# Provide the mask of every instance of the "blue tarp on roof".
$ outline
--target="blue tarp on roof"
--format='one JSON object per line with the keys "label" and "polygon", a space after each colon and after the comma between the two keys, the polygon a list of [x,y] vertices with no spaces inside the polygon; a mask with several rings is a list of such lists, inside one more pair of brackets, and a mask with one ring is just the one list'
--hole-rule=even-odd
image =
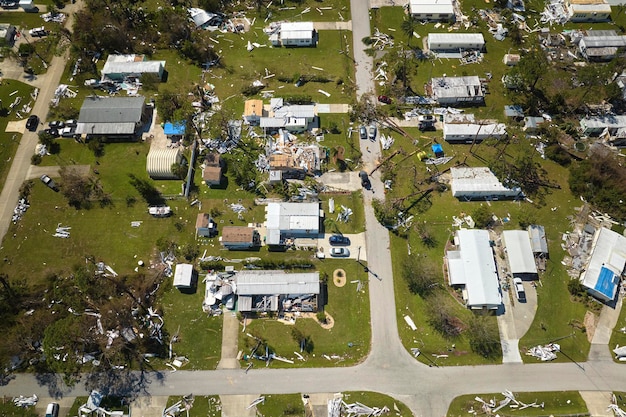
{"label": "blue tarp on roof", "polygon": [[594,291],[598,292],[610,300],[614,298],[619,279],[611,270],[605,267],[602,267],[595,286],[594,287]]}
{"label": "blue tarp on roof", "polygon": [[432,151],[436,154],[434,155],[442,154],[444,153],[441,144],[433,144],[432,147]]}
{"label": "blue tarp on roof", "polygon": [[186,124],[185,122],[178,122],[174,123],[170,122],[166,122],[164,125],[164,131],[165,135],[183,135],[185,134]]}

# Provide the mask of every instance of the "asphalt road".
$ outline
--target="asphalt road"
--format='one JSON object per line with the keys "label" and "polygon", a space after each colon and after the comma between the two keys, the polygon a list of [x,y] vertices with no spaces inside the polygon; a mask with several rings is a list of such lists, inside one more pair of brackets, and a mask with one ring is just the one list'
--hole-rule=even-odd
{"label": "asphalt road", "polygon": [[[259,394],[259,390],[267,394],[292,393],[316,393],[369,390],[388,394],[407,404],[417,416],[431,417],[444,415],[451,400],[460,394],[498,392],[507,389],[514,391],[549,391],[572,390],[599,391],[626,391],[624,368],[610,361],[610,355],[592,355],[593,360],[582,364],[564,363],[450,367],[438,368],[425,366],[414,359],[405,351],[398,337],[388,232],[375,219],[371,204],[373,197],[383,196],[382,184],[375,174],[372,183],[374,192],[365,192],[368,264],[372,272],[369,281],[372,335],[372,350],[366,360],[358,366],[342,368],[290,369],[253,369],[246,373],[242,370],[180,371],[174,373],[150,374],[146,393],[153,395],[180,395],[192,392],[197,395]],[[374,90],[371,75],[371,59],[363,53],[361,39],[369,34],[369,23],[367,5],[365,1],[351,0],[356,67],[357,91],[358,96]],[[32,374],[19,374],[7,385],[0,388],[0,393],[9,396],[16,395],[47,394],[48,386],[41,385]],[[361,147],[364,152],[364,163],[368,169],[373,168],[380,151],[367,152],[367,147],[373,147],[370,141],[362,141]],[[62,388],[57,392],[64,396],[86,395],[82,384],[72,389]],[[13,173],[13,181],[21,183],[26,174],[28,166],[24,160],[25,168],[18,167],[21,174]],[[34,145],[28,143],[28,162]],[[596,350],[608,350],[608,346],[595,346]],[[48,102],[42,99],[37,104]]]}

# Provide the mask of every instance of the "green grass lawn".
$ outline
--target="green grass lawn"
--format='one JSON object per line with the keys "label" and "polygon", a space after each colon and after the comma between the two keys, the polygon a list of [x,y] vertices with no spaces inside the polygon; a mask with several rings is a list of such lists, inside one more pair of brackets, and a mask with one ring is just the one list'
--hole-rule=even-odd
{"label": "green grass lawn", "polygon": [[[611,349],[615,348],[617,345],[622,346],[626,345],[626,332],[622,331],[623,328],[626,327],[626,308],[622,307],[619,318],[613,331],[610,338],[609,347]],[[615,359],[616,362],[623,364],[625,364],[626,362],[621,362]]]}
{"label": "green grass lawn", "polygon": [[[293,340],[291,335],[292,325],[282,324],[274,318],[256,318],[246,327],[246,331],[264,338],[272,350],[278,355],[296,361],[293,365],[273,360],[270,366],[274,368],[291,367],[313,367],[350,366],[361,361],[369,351],[370,340],[369,297],[366,284],[361,292],[356,292],[357,284],[350,282],[356,280],[365,281],[367,277],[362,267],[355,262],[329,259],[317,263],[318,270],[328,274],[328,304],[324,311],[334,319],[334,326],[328,330],[323,329],[314,319],[297,318],[295,326],[304,334],[310,336],[314,346],[310,354],[302,353],[306,361],[299,361],[293,351],[299,351],[299,343]],[[332,283],[332,273],[337,268],[345,269],[347,282],[344,287],[338,288]],[[240,332],[239,349],[248,354],[256,342],[244,334]],[[254,360],[254,366],[259,367],[265,366],[262,362]],[[326,355],[337,358],[326,359],[321,355]]]}
{"label": "green grass lawn", "polygon": [[[222,415],[220,397],[218,396],[194,396],[193,404],[192,408],[188,412],[190,417],[219,417]],[[170,407],[182,399],[180,396],[172,396],[168,398],[167,407]]]}
{"label": "green grass lawn", "polygon": [[37,413],[34,411],[34,407],[18,407],[13,404],[11,397],[7,397],[3,396],[0,402],[0,415],[7,417],[36,417]]}
{"label": "green grass lawn", "polygon": [[[326,233],[339,233],[343,234],[360,233],[365,232],[365,226],[364,209],[362,199],[362,193],[360,191],[349,194],[322,194],[322,207],[326,214],[325,229]],[[348,222],[344,223],[336,221],[338,213],[341,211],[341,205],[351,209],[353,213]],[[328,202],[330,198],[334,198],[335,208],[335,214],[330,214],[328,207]]]}
{"label": "green grass lawn", "polygon": [[[588,412],[585,402],[577,391],[562,391],[560,392],[528,392],[514,393],[516,399],[527,404],[535,402],[538,404],[544,403],[544,408],[535,408],[531,407],[520,410],[515,408],[505,407],[499,411],[498,415],[505,416],[543,416],[552,415],[556,416],[575,415],[586,415]],[[481,414],[482,406],[479,402],[474,400],[476,394],[460,396],[454,399],[448,410],[447,417],[456,417],[477,415],[469,410],[474,410]],[[499,393],[492,393],[490,394],[480,394],[479,397],[488,402],[492,399],[500,401],[505,397]]]}
{"label": "green grass lawn", "polygon": [[[257,406],[258,413],[262,416],[273,417],[291,415],[304,416],[305,412],[301,394],[282,394],[280,395],[265,395],[265,401]],[[376,407],[380,409],[386,407],[393,413],[398,416],[412,416],[411,412],[407,406],[401,402],[387,395],[375,392],[343,392],[343,399],[347,404],[358,402],[370,407]]]}

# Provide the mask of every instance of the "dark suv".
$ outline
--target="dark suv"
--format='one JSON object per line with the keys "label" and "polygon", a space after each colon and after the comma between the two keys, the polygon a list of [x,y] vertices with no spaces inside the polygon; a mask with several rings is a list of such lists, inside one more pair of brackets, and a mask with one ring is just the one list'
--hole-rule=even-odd
{"label": "dark suv", "polygon": [[26,129],[32,132],[36,131],[37,127],[39,123],[39,117],[35,115],[31,115],[27,120],[26,125]]}
{"label": "dark suv", "polygon": [[347,237],[340,235],[333,235],[329,237],[329,241],[330,245],[337,246],[349,246],[350,244],[350,239]]}

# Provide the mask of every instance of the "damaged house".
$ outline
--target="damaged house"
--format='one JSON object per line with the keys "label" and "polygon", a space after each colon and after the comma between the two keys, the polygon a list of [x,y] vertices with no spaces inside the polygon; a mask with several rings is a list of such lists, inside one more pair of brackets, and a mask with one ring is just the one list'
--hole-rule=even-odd
{"label": "damaged house", "polygon": [[602,22],[610,20],[611,16],[611,7],[607,0],[568,0],[566,4],[567,11],[569,15],[569,20],[572,22]]}
{"label": "damaged house", "polygon": [[250,100],[246,100],[244,106],[244,112],[243,117],[246,123],[252,126],[259,126],[260,120],[262,116],[267,116],[267,114],[264,114],[264,108],[263,101],[259,99],[254,99]]}
{"label": "damaged house", "polygon": [[619,35],[613,30],[589,30],[582,36],[578,42],[578,47],[579,51],[583,57],[591,61],[609,61],[615,57],[618,53],[626,48],[626,36]]}
{"label": "damaged house", "polygon": [[588,116],[580,120],[581,135],[586,136],[599,136],[603,142],[609,145],[617,147],[626,147],[626,115],[605,114],[601,116]]}
{"label": "damaged house", "polygon": [[505,187],[490,169],[486,167],[451,167],[450,172],[452,177],[451,182],[451,189],[453,197],[466,201],[475,200],[492,200],[518,198],[522,197],[523,193],[519,187],[509,188]]}
{"label": "damaged house", "polygon": [[408,7],[410,16],[415,20],[430,21],[439,21],[452,22],[455,20],[454,5],[454,0],[409,0]]}
{"label": "damaged house", "polygon": [[274,23],[264,30],[269,35],[269,39],[272,45],[276,47],[284,46],[287,47],[309,47],[316,46],[317,40],[317,33],[312,22],[283,22],[279,23]]}
{"label": "damaged house", "polygon": [[285,131],[280,130],[276,138],[269,139],[269,152],[268,159],[270,171],[280,171],[282,179],[303,179],[306,174],[310,174],[319,173],[321,168],[321,162],[326,153],[316,143],[308,144],[296,143],[297,138]]}
{"label": "damaged house", "polygon": [[438,77],[432,78],[430,83],[426,88],[426,93],[432,97],[438,104],[452,106],[475,105],[484,105],[485,94],[483,87],[478,76],[464,76],[462,77]]}
{"label": "damaged house", "polygon": [[463,298],[467,307],[473,310],[496,310],[501,306],[502,300],[498,276],[488,230],[462,229],[455,232],[454,242],[455,250],[448,250],[445,259],[449,285],[462,289]]}
{"label": "damaged house", "polygon": [[205,10],[197,8],[189,8],[188,12],[190,19],[194,24],[197,29],[201,29],[216,30],[222,23],[224,19],[223,15],[216,14],[207,12]]}
{"label": "damaged house", "polygon": [[272,98],[270,102],[270,108],[266,116],[260,117],[259,122],[260,127],[266,131],[273,132],[283,129],[293,133],[297,133],[312,129],[317,126],[318,119],[316,111],[316,106],[312,104],[304,105],[292,105],[285,103],[282,98]]}
{"label": "damaged house", "polygon": [[225,249],[232,250],[250,250],[261,246],[261,240],[259,232],[255,228],[242,226],[224,226],[221,235],[219,238],[220,243]]}
{"label": "damaged house", "polygon": [[137,55],[133,54],[127,55],[115,55],[113,54],[108,56],[107,60],[102,71],[102,82],[108,81],[121,82],[130,79],[137,81],[145,74],[152,74],[156,76],[159,81],[163,81],[166,61],[147,61],[145,55]]}
{"label": "damaged house", "polygon": [[321,287],[319,272],[299,273],[288,273],[278,270],[257,270],[255,271],[241,271],[236,274],[236,281],[237,307],[238,311],[243,313],[282,312],[298,311],[305,312],[317,312]]}
{"label": "damaged house", "polygon": [[320,231],[320,225],[324,215],[319,203],[290,203],[282,202],[280,203],[269,203],[266,207],[266,244],[273,246],[284,246],[288,244],[290,240],[301,238],[318,238]]}
{"label": "damaged house", "polygon": [[615,299],[622,275],[624,275],[626,263],[626,237],[609,229],[602,227],[594,235],[592,246],[591,253],[584,269],[580,276],[580,280],[583,285],[591,295],[605,302],[610,302]]}
{"label": "damaged house", "polygon": [[463,51],[472,50],[485,51],[485,41],[483,35],[480,33],[428,33],[427,46],[430,51],[437,54],[449,54],[460,53]]}

